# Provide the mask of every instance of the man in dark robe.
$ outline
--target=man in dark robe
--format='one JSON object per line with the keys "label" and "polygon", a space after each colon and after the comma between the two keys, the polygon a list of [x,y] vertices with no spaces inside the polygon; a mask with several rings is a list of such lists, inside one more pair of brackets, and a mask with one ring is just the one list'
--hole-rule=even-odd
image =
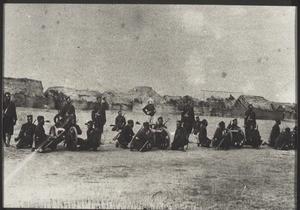
{"label": "man in dark robe", "polygon": [[233,147],[238,148],[239,148],[243,147],[245,136],[244,138],[244,134],[242,130],[238,125],[238,123],[237,119],[234,119],[227,127],[228,131],[229,130],[231,137],[231,143]]}
{"label": "man in dark robe", "polygon": [[290,149],[291,141],[291,136],[292,138],[291,134],[290,129],[291,128],[287,127],[284,132],[279,135],[275,141],[275,147],[274,147],[275,149],[286,150]]}
{"label": "man in dark robe", "polygon": [[192,104],[192,101],[188,101],[183,108],[181,115],[181,120],[183,123],[183,127],[185,127],[187,132],[187,138],[189,138],[189,136],[192,132],[193,127],[194,125],[195,119],[194,112],[194,108]]}
{"label": "man in dark robe", "polygon": [[138,131],[133,140],[130,148],[132,152],[133,149],[137,149],[137,150],[142,152],[144,151],[148,151],[152,149],[154,141],[154,136],[151,130],[150,131],[150,126],[149,122],[144,122],[143,124],[143,128]]}
{"label": "man in dark robe", "polygon": [[200,129],[201,123],[199,116],[196,116],[196,119],[194,123],[193,130],[194,135],[197,135],[198,134]]}
{"label": "man in dark robe", "polygon": [[33,116],[31,115],[27,115],[27,123],[23,124],[21,127],[21,129],[17,138],[15,138],[15,141],[18,142],[16,146],[17,149],[21,149],[26,147],[30,147],[31,149],[33,142],[33,136],[35,132],[36,126],[37,125],[33,124]]}
{"label": "man in dark robe", "polygon": [[208,124],[207,120],[203,119],[201,124],[198,137],[198,146],[209,147],[210,147],[211,141],[207,136],[207,130],[206,128]]}
{"label": "man in dark robe", "polygon": [[66,103],[61,109],[58,114],[56,114],[54,118],[55,126],[58,127],[64,127],[69,120],[70,116],[75,117],[76,120],[75,107],[72,105],[72,101],[70,97],[67,97],[66,99]]}
{"label": "man in dark robe", "polygon": [[249,104],[248,108],[245,113],[244,120],[245,133],[246,139],[248,139],[248,135],[250,127],[250,126],[254,126],[255,129],[256,125],[256,113],[254,111],[252,104]]}
{"label": "man in dark robe", "polygon": [[148,100],[148,104],[144,107],[143,107],[142,111],[147,115],[149,116],[149,121],[150,125],[153,124],[153,118],[156,112],[156,110],[152,100]]}
{"label": "man in dark robe", "polygon": [[8,92],[7,91],[4,95],[5,97],[3,103],[3,138],[4,144],[8,147],[10,146],[11,136],[12,136],[14,131],[14,127],[16,124],[17,118],[15,102],[11,101],[11,94]]}
{"label": "man in dark robe", "polygon": [[214,134],[213,139],[213,147],[215,147],[217,149],[221,148],[227,150],[229,149],[231,141],[230,136],[228,132],[226,132],[225,124],[224,121],[221,121],[218,126]]}
{"label": "man in dark robe", "polygon": [[48,135],[46,135],[44,128],[44,117],[42,116],[38,116],[37,119],[38,123],[36,127],[33,139],[32,151],[33,151],[41,146],[43,147],[42,150],[43,150],[46,145],[45,143],[48,139]]}
{"label": "man in dark robe", "polygon": [[122,130],[122,129],[126,124],[126,120],[123,114],[122,115],[122,111],[118,111],[118,115],[115,119],[115,124],[113,128],[112,127],[112,131],[117,131]]}
{"label": "man in dark robe", "polygon": [[174,139],[171,145],[171,150],[180,150],[185,151],[184,147],[188,145],[189,141],[188,141],[186,128],[182,126],[182,122],[181,121],[177,121],[176,127],[177,126],[174,137]]}
{"label": "man in dark robe", "polygon": [[106,99],[107,98],[103,97],[103,100],[101,96],[97,98],[97,102],[94,106],[92,112],[92,120],[94,124],[95,129],[99,130],[100,136],[100,141],[101,139],[101,134],[103,133],[103,129],[106,122],[106,110],[109,110],[109,106],[107,102],[106,103]]}
{"label": "man in dark robe", "polygon": [[276,120],[276,122],[274,126],[272,128],[271,133],[269,139],[268,146],[273,147],[275,146],[275,141],[278,137],[280,134],[280,129],[279,124],[280,126],[281,122],[280,120]]}
{"label": "man in dark robe", "polygon": [[249,132],[248,134],[248,138],[245,142],[245,144],[249,145],[255,148],[259,148],[259,147],[262,143],[261,137],[258,129],[256,128],[252,125],[251,125],[248,132]]}
{"label": "man in dark robe", "polygon": [[161,149],[166,149],[170,144],[170,134],[168,130],[167,129],[166,123],[164,123],[163,117],[159,117],[157,120],[156,124],[153,125],[153,127],[152,131],[154,134],[154,147],[157,147]]}
{"label": "man in dark robe", "polygon": [[128,146],[128,145],[132,139],[132,138],[134,135],[133,129],[134,125],[134,124],[133,120],[128,120],[128,124],[123,127],[117,139],[116,146],[117,147],[126,148],[127,150]]}
{"label": "man in dark robe", "polygon": [[[71,142],[75,140],[73,135],[71,134],[71,130],[70,130],[73,126],[76,130],[76,134],[79,135],[83,134],[82,133],[82,131],[78,124],[77,125],[75,116],[71,115],[67,124],[64,126],[66,135],[65,143],[67,147],[67,149],[72,150],[77,146],[77,143],[75,142]],[[76,145],[73,144],[75,143]],[[77,137],[79,136],[75,136]]]}
{"label": "man in dark robe", "polygon": [[78,144],[80,145],[79,149],[82,150],[88,150],[92,149],[93,151],[97,151],[97,149],[100,145],[100,141],[98,137],[98,135],[96,129],[93,128],[93,121],[89,121],[85,124],[87,125],[87,130],[86,135],[87,133],[87,140],[79,139]]}

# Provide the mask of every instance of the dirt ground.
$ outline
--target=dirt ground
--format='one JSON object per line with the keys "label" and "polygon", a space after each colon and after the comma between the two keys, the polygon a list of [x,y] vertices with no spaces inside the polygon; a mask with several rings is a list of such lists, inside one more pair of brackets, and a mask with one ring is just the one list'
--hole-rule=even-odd
{"label": "dirt ground", "polygon": [[[103,138],[103,144],[98,152],[86,151],[65,151],[60,145],[57,151],[46,153],[31,153],[30,149],[16,150],[14,141],[12,139],[12,147],[4,148],[3,154],[4,172],[4,207],[69,208],[141,209],[253,209],[295,209],[296,184],[295,169],[295,151],[278,151],[263,145],[260,149],[245,148],[225,151],[208,148],[197,147],[195,135],[191,136],[188,152],[155,150],[143,153],[116,148],[112,139],[117,133],[112,131],[109,124],[113,124],[116,112],[107,111],[107,121]],[[26,122],[26,114],[33,114],[35,119],[40,113],[52,122],[57,111],[25,108],[17,108],[18,120],[13,138],[18,134],[22,123]],[[228,118],[200,116],[201,120],[205,118],[208,122],[208,136],[212,137],[219,121],[223,120],[227,124],[232,120]],[[267,140],[274,122],[269,120],[258,120],[259,129],[263,140]],[[85,139],[86,126],[84,124],[90,117],[90,111],[77,111],[78,123],[83,130]],[[143,123],[148,118],[141,113],[126,112],[125,118]],[[174,134],[176,120],[180,118],[180,115],[161,114],[165,119],[169,118],[168,129]],[[294,122],[283,121],[281,128],[288,126],[294,128]],[[44,126],[47,132],[53,123],[49,123]],[[135,132],[139,129],[140,125],[135,125]],[[242,126],[243,119],[238,119]]]}

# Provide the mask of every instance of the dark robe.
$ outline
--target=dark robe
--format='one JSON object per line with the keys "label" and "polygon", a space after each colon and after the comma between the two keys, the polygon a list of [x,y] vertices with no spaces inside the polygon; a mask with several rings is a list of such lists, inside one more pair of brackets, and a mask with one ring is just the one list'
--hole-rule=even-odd
{"label": "dark robe", "polygon": [[131,150],[134,149],[136,149],[140,151],[147,151],[152,149],[154,141],[154,137],[153,133],[149,130],[145,130],[143,127],[136,135],[134,138],[131,146],[132,146]]}
{"label": "dark robe", "polygon": [[16,107],[14,102],[10,101],[4,101],[3,104],[3,139],[5,139],[5,134],[7,133],[11,135],[13,135],[14,130],[14,126],[17,120]]}
{"label": "dark robe", "polygon": [[115,125],[112,129],[112,131],[117,131],[122,129],[126,124],[126,120],[124,116],[122,116],[118,115],[115,119]]}
{"label": "dark robe", "polygon": [[36,127],[34,135],[35,147],[36,148],[38,148],[42,143],[46,141],[48,137],[45,132],[43,125],[39,124]]}
{"label": "dark robe", "polygon": [[250,128],[250,126],[256,127],[256,114],[253,109],[250,109],[246,110],[244,118],[245,134],[246,138],[248,139],[249,132]]}
{"label": "dark robe", "polygon": [[103,128],[106,122],[106,110],[109,110],[109,106],[107,102],[102,102],[104,103],[96,103],[92,111],[92,119],[94,123],[95,128],[98,128],[102,134],[103,131]]}
{"label": "dark robe", "polygon": [[156,111],[155,108],[156,107],[152,104],[147,104],[142,110],[145,114],[150,116],[154,116]]}
{"label": "dark robe", "polygon": [[201,125],[200,128],[198,138],[200,144],[205,147],[210,147],[211,140],[207,137],[207,130],[205,125]]}
{"label": "dark robe", "polygon": [[87,135],[87,139],[85,140],[79,139],[78,144],[80,145],[80,149],[83,150],[91,150],[89,149],[97,150],[97,149],[100,145],[100,141],[98,137],[97,131],[93,128],[89,128],[86,133]]}
{"label": "dark robe", "polygon": [[232,146],[238,148],[242,147],[244,138],[244,135],[240,127],[234,124],[230,124],[232,125],[228,125],[227,129],[231,130],[231,142]]}
{"label": "dark robe", "polygon": [[219,145],[219,148],[226,149],[226,150],[230,147],[231,141],[230,136],[228,132],[224,132],[226,131],[225,128],[223,129],[219,127],[218,127],[215,132],[213,138],[213,147],[217,148]]}
{"label": "dark robe", "polygon": [[18,136],[15,140],[18,141],[17,146],[16,144],[17,149],[20,149],[26,147],[32,147],[33,141],[33,136],[35,132],[36,126],[35,124],[27,122],[21,126],[21,128],[20,132]]}
{"label": "dark robe", "polygon": [[269,145],[270,147],[274,147],[275,145],[275,141],[278,137],[280,134],[280,129],[279,124],[276,123],[272,128],[271,133],[269,139]]}
{"label": "dark robe", "polygon": [[164,124],[160,124],[156,123],[153,128],[155,130],[154,135],[154,147],[157,147],[161,149],[166,149],[170,144],[170,137],[166,129],[167,129],[167,126]]}
{"label": "dark robe", "polygon": [[182,127],[178,127],[180,128],[177,128],[175,132],[174,139],[171,145],[171,149],[174,150],[183,149],[184,146],[188,145],[189,142],[187,138],[187,133],[186,128]]}
{"label": "dark robe", "polygon": [[200,121],[195,121],[194,124],[193,128],[194,130],[193,132],[196,136],[199,132],[200,128],[202,122]]}
{"label": "dark robe", "polygon": [[195,120],[194,111],[194,110],[193,106],[185,105],[183,108],[181,115],[181,120],[183,123],[183,127],[185,127],[188,134],[190,134],[192,132]]}
{"label": "dark robe", "polygon": [[262,142],[260,134],[258,130],[259,129],[252,129],[254,130],[249,130],[249,134],[246,142],[245,143],[245,144],[250,145],[254,147],[258,147],[260,146]]}
{"label": "dark robe", "polygon": [[118,140],[119,143],[122,148],[127,148],[128,145],[132,139],[132,138],[134,135],[134,133],[132,127],[129,125],[127,125],[123,127],[119,135]]}
{"label": "dark robe", "polygon": [[58,127],[64,127],[68,122],[71,115],[75,117],[76,120],[75,108],[72,104],[66,103],[61,109],[58,114],[54,117],[55,126]]}
{"label": "dark robe", "polygon": [[275,149],[289,150],[288,149],[290,148],[291,140],[291,132],[284,132],[282,133],[281,133],[275,141]]}

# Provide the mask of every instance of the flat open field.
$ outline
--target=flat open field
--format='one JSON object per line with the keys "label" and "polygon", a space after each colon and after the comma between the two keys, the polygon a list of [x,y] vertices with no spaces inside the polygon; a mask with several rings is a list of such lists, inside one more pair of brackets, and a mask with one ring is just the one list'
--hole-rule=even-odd
{"label": "flat open field", "polygon": [[[107,121],[103,138],[104,143],[97,152],[87,151],[66,151],[60,146],[56,152],[42,153],[31,153],[30,149],[16,150],[14,141],[12,139],[12,147],[4,148],[4,207],[68,208],[143,209],[253,209],[295,209],[296,184],[295,169],[295,151],[278,151],[263,145],[260,149],[245,148],[225,151],[208,148],[197,147],[195,135],[191,135],[190,140],[192,141],[187,152],[155,150],[143,153],[116,148],[112,139],[117,133],[112,131],[109,125],[113,124],[116,112],[107,111]],[[18,134],[21,124],[25,122],[27,114],[33,114],[35,119],[39,114],[52,121],[57,111],[26,108],[17,108],[18,120],[13,138]],[[219,121],[223,120],[227,125],[231,119],[227,118],[200,116],[201,120],[205,118],[208,122],[208,136],[212,137]],[[274,121],[264,120],[258,120],[259,129],[263,140],[267,140]],[[85,139],[86,126],[83,124],[90,119],[90,111],[77,111],[78,123],[83,130]],[[143,123],[148,118],[141,113],[126,112],[125,118]],[[175,130],[176,119],[180,119],[180,115],[162,114],[166,118],[171,118],[167,125],[172,134]],[[281,128],[288,126],[293,128],[295,123],[283,121]],[[49,123],[44,126],[47,132],[53,123]],[[140,125],[135,125],[135,132],[139,129]],[[242,126],[243,119],[238,119]]]}

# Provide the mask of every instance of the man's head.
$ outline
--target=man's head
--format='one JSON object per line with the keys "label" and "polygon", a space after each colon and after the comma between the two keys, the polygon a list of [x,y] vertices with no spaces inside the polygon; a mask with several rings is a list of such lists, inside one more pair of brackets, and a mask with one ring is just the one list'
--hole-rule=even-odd
{"label": "man's head", "polygon": [[199,116],[196,116],[196,121],[200,121],[200,120]]}
{"label": "man's head", "polygon": [[120,111],[122,110],[118,111],[118,115],[121,116],[122,116],[122,111]]}
{"label": "man's head", "polygon": [[133,119],[132,121],[131,119],[127,121],[127,124],[131,127],[132,127],[133,129],[134,125]]}
{"label": "man's head", "polygon": [[223,121],[222,120],[219,124],[220,129],[221,128],[225,128],[225,122]]}
{"label": "man's head", "polygon": [[67,96],[66,101],[69,105],[71,103],[71,99],[72,98],[68,97]]}
{"label": "man's head", "polygon": [[161,124],[159,125],[163,124],[163,119],[164,118],[160,117],[158,119],[158,124]]}
{"label": "man's head", "polygon": [[101,103],[100,102],[102,101],[102,97],[100,96],[97,97],[97,102]]}
{"label": "man's head", "polygon": [[203,119],[201,124],[207,126],[208,124],[207,120],[205,119]]}
{"label": "man's head", "polygon": [[192,105],[192,101],[190,99],[188,102],[187,100],[187,103],[190,107]]}
{"label": "man's head", "polygon": [[251,103],[250,105],[249,103],[248,108],[252,110],[253,109],[253,105]]}
{"label": "man's head", "polygon": [[42,116],[38,116],[37,118],[38,124],[43,125],[44,125],[44,117]]}
{"label": "man's head", "polygon": [[86,124],[88,129],[94,128],[93,127],[93,121],[88,121]]}
{"label": "man's head", "polygon": [[281,120],[276,120],[276,124],[280,125],[281,124]]}
{"label": "man's head", "polygon": [[149,130],[150,126],[149,122],[145,122],[144,121],[143,126],[145,130]]}
{"label": "man's head", "polygon": [[288,127],[286,127],[285,130],[286,133],[290,133],[290,128]]}
{"label": "man's head", "polygon": [[252,125],[250,125],[249,129],[252,130],[254,130],[256,128]]}
{"label": "man's head", "polygon": [[178,120],[176,123],[177,128],[183,127],[182,126],[182,121]]}
{"label": "man's head", "polygon": [[11,100],[11,96],[10,92],[7,92],[3,95],[5,96],[5,100],[10,101]]}
{"label": "man's head", "polygon": [[231,124],[235,125],[238,125],[238,123],[237,119],[233,119],[233,123]]}
{"label": "man's head", "polygon": [[27,121],[28,123],[32,123],[33,121],[33,116],[31,115],[27,115]]}

